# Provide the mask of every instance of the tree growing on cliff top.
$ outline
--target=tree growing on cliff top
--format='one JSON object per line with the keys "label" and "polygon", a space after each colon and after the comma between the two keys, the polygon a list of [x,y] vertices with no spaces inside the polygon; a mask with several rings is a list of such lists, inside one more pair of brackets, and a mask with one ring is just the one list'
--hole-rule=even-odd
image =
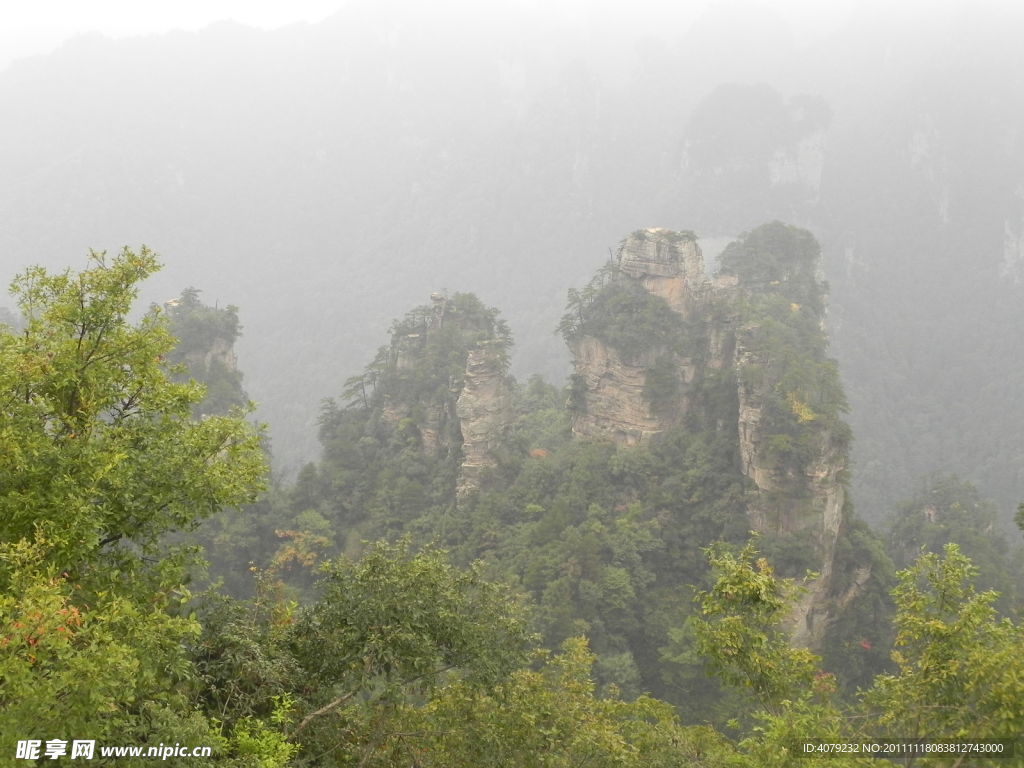
{"label": "tree growing on cliff top", "polygon": [[181,296],[163,305],[168,318],[168,327],[177,342],[167,357],[169,361],[184,366],[176,379],[181,382],[192,378],[204,385],[206,391],[204,399],[193,406],[193,415],[197,417],[214,414],[221,415],[230,412],[231,408],[244,406],[249,400],[242,386],[242,376],[234,361],[233,345],[241,334],[241,327],[238,316],[238,307],[230,305],[223,309],[203,303],[199,298],[200,290],[191,287],[183,290]]}

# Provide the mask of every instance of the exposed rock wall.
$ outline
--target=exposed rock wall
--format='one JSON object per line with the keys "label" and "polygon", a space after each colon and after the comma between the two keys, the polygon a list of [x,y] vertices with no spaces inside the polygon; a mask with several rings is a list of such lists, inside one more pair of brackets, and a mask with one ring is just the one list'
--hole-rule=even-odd
{"label": "exposed rock wall", "polygon": [[491,450],[509,423],[511,409],[502,356],[504,351],[497,342],[483,342],[468,352],[464,380],[456,402],[456,410],[462,442],[462,460],[456,488],[457,498],[462,499],[478,487],[483,470],[496,464]]}
{"label": "exposed rock wall", "polygon": [[190,370],[198,370],[205,371],[210,369],[213,365],[218,363],[228,370],[234,372],[238,372],[237,356],[234,349],[234,341],[219,336],[212,339],[208,348],[191,351],[185,355],[184,361]]}
{"label": "exposed rock wall", "polygon": [[[688,388],[694,380],[696,369],[691,359],[673,350],[655,348],[640,354],[627,354],[593,336],[584,334],[570,343],[574,361],[576,386],[580,407],[573,412],[572,431],[579,436],[611,439],[620,444],[636,445],[659,433],[677,420],[688,408]],[[711,292],[700,249],[693,234],[654,228],[634,232],[620,244],[614,262],[615,272],[639,283],[650,294],[664,299],[668,306],[686,320],[698,317],[707,305]],[[679,391],[673,403],[656,410],[644,393],[648,374],[656,360],[667,355],[672,356],[676,367]]]}
{"label": "exposed rock wall", "polygon": [[665,427],[664,421],[653,414],[651,404],[644,398],[644,387],[650,360],[644,358],[626,363],[616,349],[591,336],[584,336],[572,348],[576,371],[576,381],[586,403],[573,414],[572,427],[574,433],[581,436],[609,439],[623,445],[636,445],[663,431]]}
{"label": "exposed rock wall", "polygon": [[[408,418],[415,423],[423,450],[427,455],[455,457],[460,461],[456,481],[456,496],[461,500],[478,487],[483,470],[496,464],[491,451],[503,434],[511,418],[510,394],[506,382],[508,337],[496,331],[501,324],[495,323],[494,312],[485,308],[474,298],[462,297],[463,308],[459,307],[459,294],[453,299],[433,293],[430,305],[414,310],[407,319],[411,326],[400,326],[393,335],[389,355],[389,377],[396,381],[405,377],[412,382],[430,381],[433,385],[411,392],[396,386],[384,394],[381,405],[382,418],[394,425]],[[453,360],[464,359],[458,371],[452,368]]]}
{"label": "exposed rock wall", "polygon": [[242,386],[242,375],[239,370],[234,345],[239,333],[237,309],[231,306],[223,309],[206,305],[200,302],[197,289],[185,289],[180,297],[164,303],[163,309],[169,321],[171,333],[178,339],[177,344],[168,356],[167,362],[174,365],[183,364],[188,373],[182,375],[200,382],[208,388],[203,401],[194,405],[192,411],[195,418],[228,412],[232,407],[243,405],[249,400]]}
{"label": "exposed rock wall", "polygon": [[615,260],[617,270],[622,274],[640,282],[647,291],[666,300],[670,308],[689,319],[705,305],[710,285],[706,273],[702,254],[695,237],[691,233],[677,232],[661,228],[651,228],[636,231],[620,244]]}
{"label": "exposed rock wall", "polygon": [[[610,439],[621,445],[638,445],[685,421],[693,391],[713,370],[717,381],[735,382],[735,412],[716,414],[720,428],[735,429],[739,470],[748,479],[747,512],[750,529],[777,537],[796,537],[815,549],[818,574],[791,617],[791,630],[796,643],[818,646],[836,607],[832,578],[836,547],[844,526],[846,450],[824,418],[801,400],[811,396],[788,388],[792,372],[777,351],[764,348],[778,322],[802,330],[811,349],[802,352],[813,365],[827,365],[823,335],[817,341],[813,333],[820,330],[825,287],[817,278],[816,245],[807,233],[775,224],[766,226],[767,232],[743,242],[734,261],[749,264],[747,272],[726,270],[712,280],[706,275],[700,249],[692,234],[653,228],[635,232],[623,241],[611,266],[616,279],[634,280],[650,294],[661,298],[686,321],[687,336],[677,345],[637,353],[621,349],[585,332],[569,339],[575,367],[573,431],[578,437]],[[656,361],[672,363],[660,376],[669,380],[671,397],[656,408],[649,398],[648,378]],[[759,303],[781,314],[768,320],[749,309]],[[787,441],[800,443],[799,459],[783,455]],[[784,246],[792,242],[798,256],[787,261]],[[808,238],[813,245],[813,258],[805,254]]]}

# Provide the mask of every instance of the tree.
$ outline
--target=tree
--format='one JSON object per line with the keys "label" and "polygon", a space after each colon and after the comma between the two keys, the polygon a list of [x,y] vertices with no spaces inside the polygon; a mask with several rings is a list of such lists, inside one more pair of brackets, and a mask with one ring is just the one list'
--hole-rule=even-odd
{"label": "tree", "polygon": [[[724,766],[732,751],[727,742],[708,728],[680,727],[671,706],[646,696],[624,701],[614,689],[600,696],[591,673],[596,660],[583,638],[568,638],[560,654],[529,650],[522,607],[502,587],[482,579],[478,568],[457,569],[437,550],[410,551],[407,541],[393,546],[380,542],[358,559],[340,558],[325,567],[321,599],[300,611],[281,603],[262,573],[259,597],[248,603],[219,600],[204,623],[204,639],[198,647],[198,663],[207,684],[207,708],[225,720],[232,734],[256,724],[264,741],[281,746],[280,735],[298,748],[298,764],[359,765],[368,768],[474,768],[481,765],[559,768],[582,765],[612,768]],[[285,701],[289,713],[275,728],[265,725]]]}
{"label": "tree", "polygon": [[[892,591],[897,606],[894,660],[898,666],[898,674],[879,676],[866,699],[880,709],[879,726],[908,737],[935,737],[954,739],[1008,739],[1024,733],[1024,661],[1020,655],[1024,644],[1024,626],[998,617],[993,604],[998,596],[994,591],[976,592],[972,582],[978,571],[953,542],[945,546],[942,554],[924,553],[912,567],[898,574],[898,586]],[[1024,755],[1018,755],[1016,765],[1024,764]]]}
{"label": "tree", "polygon": [[0,722],[0,742],[6,750],[11,738],[132,737],[183,741],[189,732],[209,735],[206,721],[195,713],[189,699],[190,669],[181,641],[196,634],[199,626],[181,610],[189,598],[184,586],[189,553],[165,544],[167,533],[188,529],[223,507],[252,501],[266,472],[259,431],[239,413],[192,422],[190,409],[204,394],[194,382],[174,383],[164,359],[175,345],[163,313],[154,307],[135,324],[127,319],[140,282],[159,268],[155,255],[144,247],[137,254],[127,248],[114,258],[92,252],[86,271],[51,274],[36,266],[25,271],[10,286],[26,322],[21,331],[0,326],[0,595]]}
{"label": "tree", "polygon": [[[204,683],[203,706],[232,732],[251,723],[263,728],[264,739],[274,735],[301,750],[299,759],[315,759],[316,765],[391,765],[386,758],[408,741],[410,728],[421,728],[422,708],[455,682],[474,694],[493,689],[527,661],[530,638],[520,604],[502,587],[483,579],[479,568],[456,569],[444,553],[431,549],[412,552],[407,541],[394,545],[379,542],[357,559],[341,557],[323,566],[318,599],[304,608],[283,600],[280,585],[269,572],[258,572],[257,598],[244,603],[222,598],[210,604],[204,619],[204,633],[194,652]],[[283,701],[288,704],[288,716],[268,727]]]}
{"label": "tree", "polygon": [[[1013,740],[1024,731],[1024,665],[1019,652],[1024,643],[1022,627],[1007,619],[999,619],[992,605],[996,593],[975,591],[971,582],[976,571],[953,543],[942,554],[924,553],[912,567],[900,572],[893,594],[896,605],[896,674],[876,676],[872,687],[852,702],[839,701],[831,674],[813,671],[819,660],[807,651],[787,647],[777,624],[787,613],[786,584],[775,579],[767,565],[749,545],[738,556],[712,549],[710,558],[719,576],[714,588],[701,596],[704,618],[696,624],[700,649],[728,683],[751,687],[760,699],[759,725],[738,745],[752,766],[791,766],[801,742],[816,740],[854,744],[888,739],[953,740]],[[987,760],[940,754],[911,760],[915,766],[1023,765],[1024,758]],[[831,755],[798,761],[809,766],[818,762],[838,768],[873,765],[875,760],[856,755]]]}
{"label": "tree", "polygon": [[558,655],[539,654],[544,662],[536,669],[520,668],[492,691],[473,690],[460,682],[448,687],[435,700],[408,718],[416,725],[394,752],[396,756],[415,758],[411,764],[427,768],[471,768],[482,765],[523,768],[570,768],[581,765],[609,768],[679,768],[725,766],[732,751],[725,740],[709,728],[680,726],[670,705],[644,695],[627,702],[616,695],[598,696],[591,672],[595,659],[583,638],[569,638]]}
{"label": "tree", "polygon": [[766,558],[757,558],[753,543],[749,544],[738,555],[722,547],[708,548],[708,559],[717,577],[713,587],[699,597],[702,618],[695,622],[698,651],[727,683],[750,688],[766,711],[777,711],[782,702],[796,698],[801,691],[809,689],[813,681],[815,657],[808,650],[791,647],[787,636],[780,628],[790,607],[794,586],[790,580],[778,580]]}
{"label": "tree", "polygon": [[[443,553],[429,549],[411,555],[407,541],[394,545],[378,543],[357,561],[342,557],[327,565],[320,585],[323,598],[300,615],[291,634],[290,647],[302,668],[305,680],[318,682],[317,700],[292,732],[292,737],[332,719],[325,717],[349,702],[358,705],[347,714],[359,720],[369,709],[378,714],[408,700],[428,695],[450,677],[450,672],[475,685],[492,685],[524,662],[528,635],[520,610],[502,588],[483,579],[477,566],[463,571],[453,568]],[[377,738],[373,735],[365,748],[370,748]]]}

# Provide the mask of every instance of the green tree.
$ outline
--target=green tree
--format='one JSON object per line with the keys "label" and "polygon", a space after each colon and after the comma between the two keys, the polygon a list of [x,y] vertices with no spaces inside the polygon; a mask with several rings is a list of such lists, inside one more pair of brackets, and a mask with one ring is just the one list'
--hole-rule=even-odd
{"label": "green tree", "polygon": [[[269,744],[273,735],[301,748],[300,759],[315,759],[317,765],[409,765],[409,761],[388,763],[423,720],[421,710],[455,682],[474,694],[492,689],[527,662],[530,637],[520,604],[503,587],[483,579],[478,568],[456,569],[440,551],[429,549],[412,553],[407,541],[394,545],[378,542],[358,559],[339,558],[325,565],[316,602],[302,608],[286,601],[269,573],[259,571],[256,599],[243,603],[221,598],[208,605],[202,640],[194,650],[204,682],[204,706],[233,732],[255,726]],[[272,724],[282,702],[288,703],[287,714]]]}
{"label": "green tree", "polygon": [[954,476],[935,475],[928,478],[919,492],[896,510],[889,536],[890,551],[897,567],[908,568],[922,551],[941,553],[947,543],[956,543],[963,554],[971,559],[978,571],[975,583],[980,590],[995,590],[1001,595],[995,606],[1006,613],[1019,604],[1024,585],[1024,574],[1019,551],[1015,551],[1000,525],[998,506],[983,496],[975,486]]}
{"label": "green tree", "polygon": [[[998,617],[993,604],[998,596],[994,591],[977,592],[972,583],[978,571],[952,542],[944,547],[942,554],[924,553],[912,567],[898,574],[898,584],[893,593],[897,606],[894,660],[898,667],[898,674],[879,676],[866,700],[880,710],[879,725],[888,732],[910,738],[921,737],[988,739],[1018,738],[1024,731],[1024,626]],[[1024,755],[1018,754],[1011,764],[1024,765]]]}
{"label": "green tree", "polygon": [[781,627],[789,611],[794,589],[793,581],[776,579],[772,567],[765,558],[757,558],[753,543],[749,543],[738,555],[721,546],[709,548],[709,561],[716,576],[714,587],[700,595],[701,618],[695,622],[698,651],[726,682],[751,689],[762,707],[775,712],[783,701],[790,700],[811,685],[815,669],[813,655],[805,649],[793,648]]}
{"label": "green tree", "polygon": [[[926,553],[910,568],[898,573],[898,585],[893,591],[896,608],[895,674],[877,676],[872,686],[854,702],[839,701],[832,676],[815,670],[819,660],[807,651],[789,647],[779,625],[790,609],[786,583],[778,581],[749,544],[738,556],[711,549],[711,559],[719,578],[712,589],[701,596],[703,618],[696,623],[700,649],[728,683],[753,689],[761,703],[754,716],[758,724],[738,745],[750,766],[790,766],[800,743],[809,740],[855,743],[888,738],[950,740],[1013,740],[1024,731],[1024,664],[1019,653],[1024,644],[1024,629],[1008,619],[998,619],[992,604],[996,593],[975,591],[971,582],[976,571],[953,543],[942,554]],[[1018,753],[1011,759],[965,761],[961,756],[914,758],[915,766],[1024,765],[1024,757]],[[875,764],[859,756],[830,756],[799,761],[807,765],[855,766]]]}
{"label": "green tree", "polygon": [[113,259],[94,252],[86,271],[51,274],[36,266],[17,277],[11,287],[26,323],[21,331],[0,326],[0,595],[0,748],[7,750],[15,738],[119,735],[120,739],[185,741],[187,734],[211,734],[191,702],[191,668],[181,643],[198,632],[198,625],[182,609],[189,597],[184,585],[189,553],[164,544],[167,533],[187,529],[224,506],[250,502],[261,487],[266,468],[258,431],[239,414],[191,421],[191,407],[204,396],[195,382],[173,383],[165,358],[175,345],[163,313],[154,307],[135,324],[127,319],[139,284],[159,267],[155,256],[145,248],[136,253],[126,249]]}
{"label": "green tree", "polygon": [[679,768],[728,766],[735,749],[711,728],[681,726],[671,705],[643,695],[627,701],[612,687],[600,695],[592,675],[596,660],[583,637],[566,639],[559,654],[530,650],[522,607],[504,588],[482,579],[478,569],[456,569],[439,550],[410,551],[407,541],[394,546],[380,542],[358,559],[341,558],[325,568],[320,599],[302,610],[284,602],[262,572],[256,600],[245,603],[220,598],[205,617],[203,641],[197,646],[197,662],[206,683],[205,707],[222,719],[240,750],[258,742],[271,758],[292,744],[298,764],[376,768],[475,768],[480,765],[561,768],[583,765],[623,768]]}
{"label": "green tree", "polygon": [[325,567],[321,599],[299,615],[291,634],[290,649],[301,665],[306,681],[316,681],[318,691],[292,735],[296,735],[327,722],[329,731],[337,727],[327,715],[349,702],[364,713],[372,702],[377,709],[428,694],[455,672],[472,683],[493,684],[523,662],[528,633],[515,602],[497,585],[483,580],[477,567],[462,572],[453,568],[442,553],[430,549],[410,555],[407,541],[396,545],[378,543],[357,561],[342,557]]}
{"label": "green tree", "polygon": [[482,765],[523,768],[569,768],[583,765],[604,768],[679,768],[724,766],[732,751],[724,739],[709,728],[685,728],[678,723],[671,706],[646,696],[628,702],[615,695],[597,696],[591,670],[596,660],[583,638],[569,638],[558,655],[541,654],[544,663],[536,669],[519,669],[491,691],[472,690],[459,682],[451,686],[409,720],[417,725],[400,746],[407,756],[404,763],[381,763],[408,765],[410,756],[421,768],[471,768]]}

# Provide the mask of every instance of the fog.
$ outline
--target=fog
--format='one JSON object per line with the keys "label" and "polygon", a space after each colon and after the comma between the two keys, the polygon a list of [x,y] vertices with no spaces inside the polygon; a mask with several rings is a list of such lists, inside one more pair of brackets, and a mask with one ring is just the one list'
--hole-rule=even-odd
{"label": "fog", "polygon": [[471,291],[502,310],[516,335],[515,375],[539,373],[560,384],[568,373],[568,355],[555,331],[568,288],[583,284],[621,238],[638,227],[693,229],[714,253],[731,237],[774,218],[807,228],[821,241],[831,291],[829,330],[848,396],[855,440],[854,499],[863,516],[879,520],[928,473],[956,471],[1008,509],[1024,497],[1024,364],[1019,329],[1024,318],[1024,59],[1021,15],[1011,4],[745,3],[437,2],[353,2],[332,14],[310,3],[309,20],[257,16],[208,24],[197,16],[120,25],[84,16],[40,34],[0,64],[0,275],[6,281],[29,264],[82,267],[89,249],[152,246],[166,263],[142,298],[160,302],[194,285],[209,303],[238,304],[245,332],[238,349],[246,386],[271,429],[275,463],[286,474],[316,456],[317,409],[386,342],[389,323],[435,291]]}

